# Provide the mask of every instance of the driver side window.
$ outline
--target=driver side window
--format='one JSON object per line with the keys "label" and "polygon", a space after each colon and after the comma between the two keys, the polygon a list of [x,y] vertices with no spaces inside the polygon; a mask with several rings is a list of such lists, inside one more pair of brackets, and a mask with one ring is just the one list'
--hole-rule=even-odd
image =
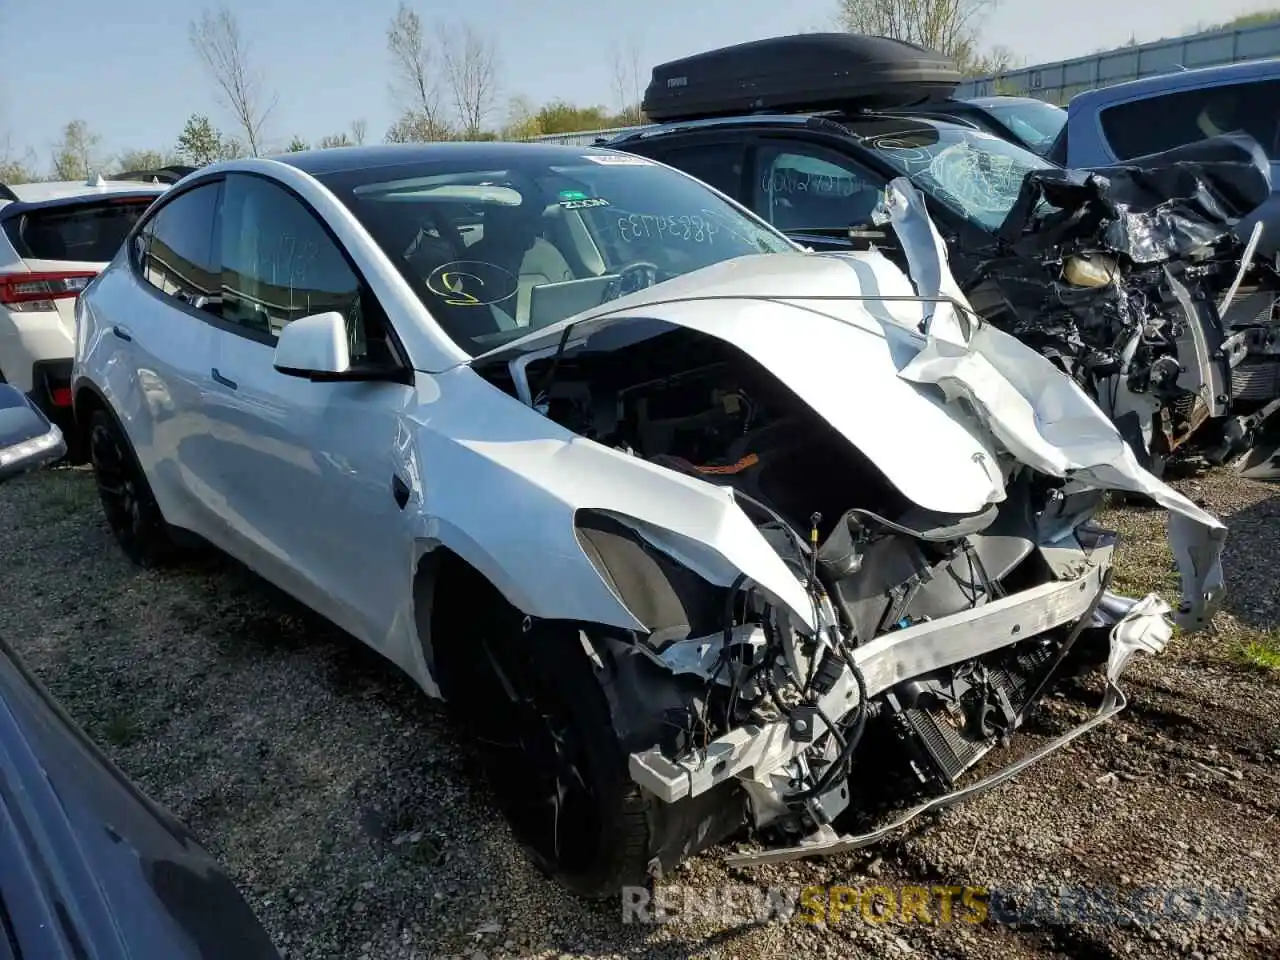
{"label": "driver side window", "polygon": [[752,209],[782,231],[802,231],[806,229],[841,229],[868,223],[887,183],[885,179],[855,163],[845,156],[815,144],[793,142],[761,146],[757,153],[756,174],[754,178]]}
{"label": "driver side window", "polygon": [[335,310],[345,316],[352,360],[370,358],[365,314],[366,300],[361,282],[341,252],[314,214],[289,192],[264,178],[241,174],[226,177],[222,208],[221,255],[222,283],[222,320],[240,328],[246,336],[272,345],[285,325],[299,317]]}

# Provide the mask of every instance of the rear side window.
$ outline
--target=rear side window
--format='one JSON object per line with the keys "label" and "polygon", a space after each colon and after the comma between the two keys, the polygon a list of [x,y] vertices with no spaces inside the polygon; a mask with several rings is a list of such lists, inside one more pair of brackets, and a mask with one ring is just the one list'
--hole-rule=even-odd
{"label": "rear side window", "polygon": [[1126,160],[1171,149],[1225,133],[1246,132],[1256,139],[1272,160],[1280,159],[1280,112],[1275,108],[1280,101],[1280,78],[1186,90],[1121,104],[1103,110],[1100,118],[1104,134],[1117,159]]}
{"label": "rear side window", "polygon": [[210,183],[182,193],[166,203],[146,225],[139,238],[138,264],[146,281],[164,293],[215,315],[220,312],[220,263],[218,255],[218,210],[222,183]]}
{"label": "rear side window", "polygon": [[779,229],[800,232],[819,229],[841,229],[868,224],[875,208],[882,198],[886,180],[842,155],[810,143],[798,142],[762,146],[757,154],[757,171],[752,208]]}
{"label": "rear side window", "polygon": [[741,201],[744,157],[744,147],[737,144],[715,143],[681,147],[662,153],[654,154],[655,158],[692,176],[714,187],[734,199]]}
{"label": "rear side window", "polygon": [[52,206],[31,211],[5,223],[6,234],[18,255],[26,259],[86,262],[107,262],[113,258],[130,231],[155,198],[137,198],[95,199],[89,202]]}

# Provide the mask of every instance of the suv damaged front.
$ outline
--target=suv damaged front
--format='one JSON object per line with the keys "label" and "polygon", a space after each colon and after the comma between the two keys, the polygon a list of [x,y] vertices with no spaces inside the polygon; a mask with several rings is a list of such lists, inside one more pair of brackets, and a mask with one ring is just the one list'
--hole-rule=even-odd
{"label": "suv damaged front", "polygon": [[[630,667],[609,685],[610,710],[634,782],[678,825],[654,844],[651,877],[742,826],[754,827],[767,846],[732,860],[757,864],[866,845],[927,809],[945,805],[999,782],[1111,717],[1126,704],[1118,680],[1134,652],[1160,653],[1176,620],[1192,633],[1206,625],[1221,595],[1224,525],[1144,470],[1110,421],[1077,384],[1034,350],[977,318],[949,273],[944,246],[908,180],[889,187],[885,209],[909,259],[911,279],[880,253],[780,253],[742,257],[658,284],[525,337],[477,359],[473,368],[608,456],[561,448],[555,475],[523,460],[529,482],[552,486],[575,527],[579,548],[635,624],[607,641]],[[1169,510],[1169,535],[1182,579],[1182,601],[1176,613],[1155,594],[1135,601],[1109,592],[1117,536],[1091,522],[1108,489],[1147,495]],[[1091,720],[981,781],[965,775],[984,754],[1011,736],[1076,656],[1099,640],[1107,695]],[[880,829],[854,835],[840,832],[857,783],[881,778],[883,762],[915,774],[931,798]],[[892,745],[889,755],[864,749],[877,738]],[[587,594],[564,573],[563,591]]]}
{"label": "suv damaged front", "polygon": [[1262,147],[1245,134],[1230,134],[1096,171],[1049,169],[1029,172],[998,235],[1003,253],[984,260],[965,289],[987,317],[1052,358],[1088,388],[1134,446],[1158,470],[1161,460],[1190,442],[1217,463],[1249,448],[1259,426],[1280,407],[1280,387],[1275,387],[1275,329],[1270,313],[1277,286],[1273,265],[1256,256],[1263,228],[1249,217],[1270,195],[1270,166]]}

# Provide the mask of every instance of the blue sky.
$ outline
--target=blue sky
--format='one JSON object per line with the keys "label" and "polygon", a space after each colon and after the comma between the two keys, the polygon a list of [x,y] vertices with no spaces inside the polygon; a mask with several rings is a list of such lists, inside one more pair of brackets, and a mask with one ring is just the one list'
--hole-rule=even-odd
{"label": "blue sky", "polygon": [[[0,139],[7,132],[16,148],[33,148],[43,168],[62,124],[79,117],[102,135],[104,151],[171,146],[191,112],[205,112],[224,130],[234,126],[188,44],[188,25],[211,0],[136,0],[110,4],[97,0],[0,0],[0,34],[5,40],[0,69]],[[414,5],[425,21],[462,15],[495,38],[500,57],[503,115],[510,94],[524,94],[537,103],[555,98],[613,104],[611,46],[635,39],[646,66],[715,46],[829,25],[835,13],[836,0],[474,0],[455,6],[429,6],[421,0]],[[294,133],[312,141],[364,117],[372,140],[380,139],[396,113],[388,91],[390,73],[384,35],[398,0],[229,0],[279,101],[265,131],[272,145],[283,146]],[[1172,35],[1207,18],[1218,20],[1280,3],[1221,0],[1211,6],[1191,0],[1074,0],[1068,5],[1040,0],[1004,0],[983,26],[984,43],[1009,45],[1030,63],[1082,54],[1128,40]]]}

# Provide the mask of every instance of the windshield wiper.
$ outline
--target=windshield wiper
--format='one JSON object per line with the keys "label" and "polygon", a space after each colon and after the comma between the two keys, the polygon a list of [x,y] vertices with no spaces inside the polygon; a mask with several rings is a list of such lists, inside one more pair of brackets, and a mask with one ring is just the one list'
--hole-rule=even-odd
{"label": "windshield wiper", "polygon": [[826,226],[822,227],[789,227],[784,232],[788,234],[806,234],[818,236],[846,238],[877,237],[885,236],[883,230],[869,224],[867,225],[852,225],[845,227]]}

